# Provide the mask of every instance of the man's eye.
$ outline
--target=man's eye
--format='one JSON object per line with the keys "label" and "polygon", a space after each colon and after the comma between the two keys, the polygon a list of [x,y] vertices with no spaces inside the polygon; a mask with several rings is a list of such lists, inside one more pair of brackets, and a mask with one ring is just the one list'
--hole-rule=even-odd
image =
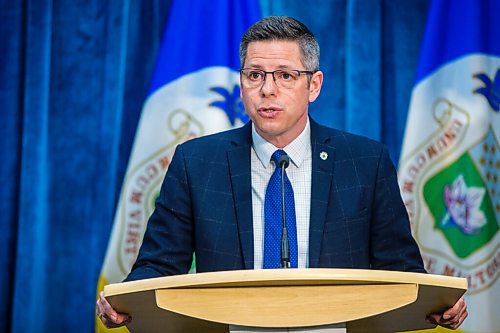
{"label": "man's eye", "polygon": [[248,77],[253,80],[260,80],[262,77],[262,73],[257,71],[253,71],[249,73]]}
{"label": "man's eye", "polygon": [[295,77],[292,73],[288,72],[279,72],[279,77],[285,81],[292,81]]}

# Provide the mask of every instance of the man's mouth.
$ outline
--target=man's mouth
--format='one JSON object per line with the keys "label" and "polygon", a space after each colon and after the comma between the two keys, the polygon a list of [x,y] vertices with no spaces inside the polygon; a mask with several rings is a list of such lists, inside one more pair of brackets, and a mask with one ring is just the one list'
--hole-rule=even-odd
{"label": "man's mouth", "polygon": [[267,117],[271,117],[275,116],[278,112],[282,111],[282,109],[278,107],[274,106],[262,106],[257,109],[258,113],[262,115]]}

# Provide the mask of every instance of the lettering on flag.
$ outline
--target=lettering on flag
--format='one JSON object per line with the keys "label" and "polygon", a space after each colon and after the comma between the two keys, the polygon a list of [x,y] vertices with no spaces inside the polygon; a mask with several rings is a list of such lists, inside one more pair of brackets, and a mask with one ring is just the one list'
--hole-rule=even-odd
{"label": "lettering on flag", "polygon": [[418,220],[418,215],[421,211],[420,206],[422,203],[419,199],[420,187],[423,178],[429,166],[450,153],[463,139],[465,133],[469,125],[469,119],[466,112],[450,101],[439,97],[434,103],[432,110],[433,119],[438,126],[435,132],[430,135],[419,147],[409,154],[410,156],[402,168],[400,168],[400,182],[402,182],[402,196],[411,220],[412,221]]}
{"label": "lettering on flag", "polygon": [[181,77],[155,91],[149,98],[145,104],[132,154],[130,165],[122,190],[118,213],[114,224],[123,226],[119,233],[118,246],[111,261],[117,264],[122,276],[126,276],[136,260],[148,219],[154,209],[154,204],[159,192],[165,174],[177,145],[192,138],[225,130],[235,126],[241,126],[247,119],[240,96],[239,73],[226,67],[210,67]]}

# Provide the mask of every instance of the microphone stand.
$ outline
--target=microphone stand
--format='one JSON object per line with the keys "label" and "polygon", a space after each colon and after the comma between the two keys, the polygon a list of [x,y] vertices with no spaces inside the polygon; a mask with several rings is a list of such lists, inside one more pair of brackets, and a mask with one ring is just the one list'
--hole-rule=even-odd
{"label": "microphone stand", "polygon": [[289,241],[286,223],[286,218],[285,195],[285,190],[284,186],[285,180],[285,168],[288,166],[289,162],[288,156],[285,155],[280,161],[281,173],[281,187],[282,201],[282,226],[281,249],[281,268],[290,268],[290,254]]}

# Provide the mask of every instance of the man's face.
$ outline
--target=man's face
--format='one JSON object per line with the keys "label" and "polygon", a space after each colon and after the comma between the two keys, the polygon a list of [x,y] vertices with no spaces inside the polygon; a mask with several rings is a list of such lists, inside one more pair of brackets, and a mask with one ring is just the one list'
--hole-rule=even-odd
{"label": "man's face", "polygon": [[[320,92],[323,78],[323,74],[319,71],[312,75],[310,85],[308,85],[307,75],[300,75],[292,88],[283,88],[278,86],[269,73],[264,82],[260,85],[254,88],[241,87],[241,95],[246,112],[255,125],[257,132],[265,139],[279,148],[284,147],[296,138],[303,130],[307,122],[308,112],[308,103],[315,101]],[[251,42],[248,46],[244,68],[252,68],[269,72],[277,70],[305,70],[304,66],[301,61],[300,50],[298,43],[291,41],[260,41]]]}

